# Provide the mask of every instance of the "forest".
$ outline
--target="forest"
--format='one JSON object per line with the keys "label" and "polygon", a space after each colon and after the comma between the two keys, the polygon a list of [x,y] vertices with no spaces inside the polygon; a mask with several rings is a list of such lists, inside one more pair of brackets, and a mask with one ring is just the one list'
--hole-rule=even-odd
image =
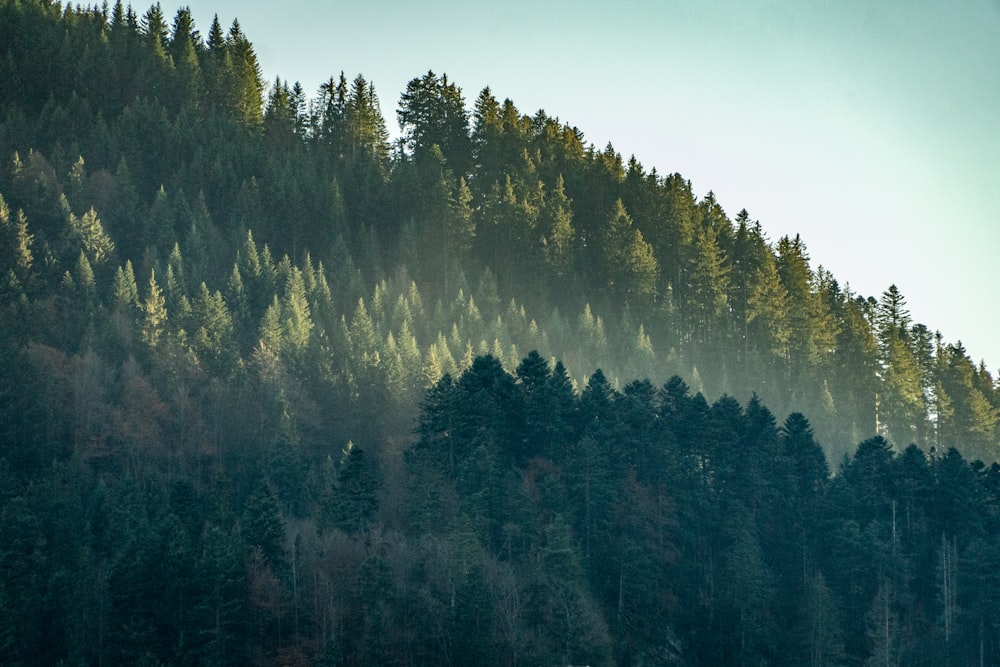
{"label": "forest", "polygon": [[730,218],[710,191],[699,197],[681,173],[664,174],[586,141],[583,131],[540,110],[531,116],[486,88],[473,99],[445,74],[416,74],[397,100],[398,137],[391,137],[373,83],[336,73],[313,94],[288,80],[264,81],[253,45],[237,21],[200,32],[187,9],[72,6],[46,0],[0,0],[0,665],[1000,665],[1000,382],[960,344],[910,317],[904,295],[892,284],[881,295],[860,295],[811,260],[804,238],[771,239],[745,209]]}

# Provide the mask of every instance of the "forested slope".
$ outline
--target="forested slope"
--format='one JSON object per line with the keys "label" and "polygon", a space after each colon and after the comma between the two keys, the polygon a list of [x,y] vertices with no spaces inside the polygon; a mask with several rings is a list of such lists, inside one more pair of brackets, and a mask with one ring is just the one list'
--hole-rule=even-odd
{"label": "forested slope", "polygon": [[431,72],[411,80],[398,103],[402,136],[391,144],[373,84],[335,75],[311,97],[296,84],[263,82],[252,44],[236,22],[200,33],[184,9],[169,21],[158,4],[140,16],[130,7],[75,9],[33,0],[0,0],[0,439],[3,662],[337,663],[731,663],[836,664],[876,654],[936,664],[948,653],[959,663],[999,651],[987,583],[996,558],[997,468],[965,461],[998,459],[1000,391],[988,370],[928,326],[912,322],[895,286],[876,298],[856,295],[811,262],[802,238],[771,240],[745,210],[731,219],[710,193],[699,198],[680,174],[663,175],[586,142],[582,131],[541,111],[531,116],[485,89],[470,103],[455,82]]}

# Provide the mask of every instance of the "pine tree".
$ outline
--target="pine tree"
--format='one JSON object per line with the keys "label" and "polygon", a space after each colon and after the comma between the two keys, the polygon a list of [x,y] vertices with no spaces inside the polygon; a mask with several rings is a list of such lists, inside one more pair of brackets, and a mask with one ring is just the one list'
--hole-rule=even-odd
{"label": "pine tree", "polygon": [[196,585],[192,588],[197,593],[191,604],[193,625],[198,631],[189,639],[191,655],[206,664],[223,665],[238,665],[248,660],[246,643],[248,619],[247,598],[249,584],[247,580],[246,555],[247,545],[238,529],[224,529],[212,523],[206,527],[201,550],[195,569]]}
{"label": "pine tree", "polygon": [[779,360],[786,359],[790,333],[788,321],[789,311],[787,300],[787,292],[781,283],[774,257],[769,251],[758,268],[749,278],[749,293],[747,307],[748,341],[757,350],[766,351],[772,357]]}
{"label": "pine tree", "polygon": [[222,295],[218,290],[211,294],[206,284],[202,281],[192,307],[193,334],[191,338],[192,344],[200,359],[214,372],[223,374],[232,362],[233,350],[233,321]]}
{"label": "pine tree", "polygon": [[142,33],[155,59],[167,60],[166,46],[168,35],[168,27],[159,2],[156,2],[143,16],[141,21]]}
{"label": "pine tree", "polygon": [[310,336],[314,326],[311,316],[309,303],[306,294],[302,271],[297,267],[293,267],[286,283],[284,300],[282,304],[283,322],[283,339],[290,352],[297,355],[301,354],[309,344]]}
{"label": "pine tree", "polygon": [[0,294],[11,297],[32,287],[34,258],[32,252],[34,236],[28,232],[28,223],[23,211],[19,209],[13,217],[4,199],[0,195],[0,239],[2,246],[0,253],[0,263],[8,269],[7,275],[0,277],[3,282],[0,288]]}
{"label": "pine tree", "polygon": [[807,581],[805,603],[806,633],[805,641],[810,667],[832,667],[845,664],[846,658],[841,627],[832,593],[828,587],[822,572],[817,572]]}
{"label": "pine tree", "polygon": [[882,296],[875,316],[880,350],[881,388],[878,405],[880,425],[901,448],[910,443],[922,428],[924,406],[922,372],[909,344],[910,330],[909,312],[905,309],[905,300],[893,284]]}
{"label": "pine tree", "polygon": [[690,320],[689,326],[697,342],[708,343],[713,337],[713,333],[724,330],[719,319],[724,313],[728,303],[729,275],[730,270],[723,251],[718,242],[718,236],[714,227],[701,227],[694,237],[694,251],[689,270],[689,300],[686,305]]}
{"label": "pine tree", "polygon": [[322,145],[331,149],[334,158],[341,160],[344,156],[344,144],[346,133],[346,120],[348,96],[348,84],[345,74],[341,72],[338,80],[332,77],[320,85],[311,120],[311,129],[313,137]]}
{"label": "pine tree", "polygon": [[899,654],[900,629],[898,616],[894,608],[895,604],[895,595],[891,582],[884,579],[879,583],[878,591],[873,599],[866,618],[868,636],[871,643],[871,652],[865,664],[871,667],[891,667],[897,663]]}
{"label": "pine tree", "polygon": [[397,342],[406,381],[406,389],[411,390],[422,386],[419,379],[423,363],[422,357],[417,340],[410,328],[410,319],[404,319],[400,326]]}
{"label": "pine tree", "polygon": [[378,337],[373,320],[369,314],[363,299],[359,298],[350,323],[349,334],[349,343],[352,357],[358,363],[364,364],[375,363],[378,353]]}
{"label": "pine tree", "polygon": [[640,231],[636,229],[621,200],[616,201],[604,232],[603,245],[604,250],[602,267],[604,275],[608,276],[608,287],[626,299],[632,299],[641,305],[653,303],[655,297],[658,280],[658,266],[651,247],[645,241]]}
{"label": "pine tree", "polygon": [[381,112],[378,98],[373,84],[358,75],[351,84],[351,88],[344,111],[344,119],[345,143],[350,156],[354,160],[359,160],[363,157],[375,167],[378,174],[384,176],[389,166],[389,136]]}
{"label": "pine tree", "polygon": [[143,225],[144,230],[142,238],[142,243],[145,248],[158,249],[164,253],[175,237],[175,227],[176,219],[172,205],[164,187],[160,185]]}
{"label": "pine tree", "polygon": [[83,290],[88,302],[91,307],[95,305],[94,300],[96,296],[96,286],[94,273],[90,263],[85,253],[81,251],[77,261],[76,270],[76,282]]}
{"label": "pine tree", "polygon": [[265,87],[260,66],[252,45],[241,30],[238,20],[234,19],[229,31],[226,42],[226,53],[231,56],[232,68],[232,90],[234,95],[232,111],[238,121],[250,128],[259,127],[263,120],[263,99]]}
{"label": "pine tree", "polygon": [[412,156],[423,156],[434,144],[439,147],[449,169],[459,177],[469,173],[472,155],[469,128],[469,120],[461,90],[444,75],[439,77],[430,70],[423,77],[411,79],[401,98],[398,114],[399,124],[403,133],[403,141]]}
{"label": "pine tree", "polygon": [[563,176],[560,174],[552,190],[545,198],[545,202],[540,211],[538,224],[541,234],[545,257],[554,275],[561,277],[568,275],[572,267],[574,231],[572,224],[572,203],[565,193]]}
{"label": "pine tree", "polygon": [[372,526],[377,518],[378,504],[378,493],[381,483],[375,464],[368,460],[363,449],[349,441],[341,456],[340,468],[337,475],[337,487],[330,511],[332,522],[334,526],[348,533],[355,533],[367,530]]}
{"label": "pine tree", "polygon": [[472,119],[472,142],[478,173],[485,183],[499,182],[503,176],[504,167],[499,151],[502,140],[503,128],[500,111],[500,106],[489,87],[485,87],[479,94],[474,105]]}
{"label": "pine tree", "polygon": [[180,8],[175,15],[170,38],[167,49],[174,64],[177,78],[176,93],[180,103],[192,107],[200,106],[201,100],[204,94],[203,89],[204,82],[200,62],[200,52],[203,53],[205,48],[199,33],[195,28],[193,18],[188,8]]}
{"label": "pine tree", "polygon": [[278,354],[283,349],[284,341],[284,329],[282,321],[282,311],[281,306],[275,294],[271,303],[266,310],[259,327],[259,345],[273,354]]}
{"label": "pine tree", "polygon": [[464,178],[459,178],[458,184],[448,202],[448,223],[445,247],[448,253],[454,253],[460,258],[464,259],[470,250],[476,233],[475,221],[471,204],[473,198]]}
{"label": "pine tree", "polygon": [[150,347],[156,348],[163,340],[167,318],[166,301],[162,291],[156,281],[155,276],[155,271],[151,271],[146,297],[141,303],[142,319],[140,331],[142,341]]}
{"label": "pine tree", "polygon": [[973,388],[967,399],[967,407],[969,418],[968,441],[962,445],[970,458],[977,458],[984,461],[995,461],[1000,459],[1000,410],[991,404],[989,400],[980,390]]}
{"label": "pine tree", "polygon": [[67,213],[69,227],[72,234],[82,246],[88,257],[93,263],[100,266],[105,264],[110,260],[115,247],[114,243],[106,233],[93,207],[88,210],[82,217],[78,218],[69,210],[69,205],[63,195],[62,202]]}
{"label": "pine tree", "polygon": [[124,267],[118,266],[112,288],[112,306],[116,309],[126,309],[131,307],[138,308],[139,302],[138,289],[132,266],[131,261],[127,260]]}
{"label": "pine tree", "polygon": [[275,492],[266,480],[260,479],[246,504],[240,523],[242,534],[248,546],[259,549],[266,564],[276,573],[284,573],[289,564],[286,543],[286,531],[279,502]]}

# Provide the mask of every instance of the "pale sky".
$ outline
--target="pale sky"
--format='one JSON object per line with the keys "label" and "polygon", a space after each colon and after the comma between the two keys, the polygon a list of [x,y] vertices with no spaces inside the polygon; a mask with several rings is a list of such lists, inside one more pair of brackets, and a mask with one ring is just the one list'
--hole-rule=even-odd
{"label": "pale sky", "polygon": [[[226,30],[236,17],[254,45],[266,78],[300,81],[311,99],[321,82],[344,71],[349,80],[360,73],[376,87],[390,132],[395,132],[397,103],[407,81],[432,70],[461,86],[470,108],[482,87],[490,86],[497,99],[511,98],[523,114],[541,109],[581,129],[587,142],[602,148],[610,141],[626,160],[633,153],[647,170],[685,175],[700,198],[711,189],[732,219],[744,207],[773,240],[800,232],[815,267],[822,265],[859,294],[877,297],[894,282],[907,300],[913,319],[942,332],[947,342],[963,341],[974,362],[984,359],[995,376],[1000,362],[1000,303],[996,261],[1000,252],[1000,0],[789,2],[630,0],[615,2],[520,0],[490,3],[452,0],[351,2],[197,0],[187,3],[203,36],[216,12]],[[169,20],[179,5],[163,4]]]}

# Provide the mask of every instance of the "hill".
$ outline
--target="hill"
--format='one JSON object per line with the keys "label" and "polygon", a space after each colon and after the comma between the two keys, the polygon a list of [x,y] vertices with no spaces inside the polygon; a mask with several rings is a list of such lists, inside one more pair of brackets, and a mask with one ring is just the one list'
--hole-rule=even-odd
{"label": "hill", "polygon": [[[963,655],[997,650],[989,600],[973,591],[988,575],[971,558],[995,558],[995,467],[965,461],[998,459],[1000,392],[990,372],[925,325],[911,322],[903,295],[892,285],[877,299],[850,293],[828,271],[812,267],[802,238],[767,239],[763,226],[742,211],[731,219],[711,194],[699,199],[681,174],[664,175],[587,143],[581,130],[541,112],[531,116],[483,89],[471,105],[449,77],[430,72],[412,79],[398,101],[402,139],[390,144],[374,87],[362,77],[333,76],[311,99],[297,84],[262,81],[252,44],[239,26],[212,25],[203,39],[183,8],[169,23],[158,4],[139,16],[129,7],[63,9],[58,3],[2,0],[0,4],[0,309],[4,522],[4,655],[7,662],[376,662],[730,662],[804,655],[806,629],[788,630],[802,605],[839,617],[809,650],[859,660],[878,649],[865,618],[897,631],[884,655]],[[58,622],[63,634],[49,642],[33,629]],[[431,631],[405,619],[433,619]]]}

